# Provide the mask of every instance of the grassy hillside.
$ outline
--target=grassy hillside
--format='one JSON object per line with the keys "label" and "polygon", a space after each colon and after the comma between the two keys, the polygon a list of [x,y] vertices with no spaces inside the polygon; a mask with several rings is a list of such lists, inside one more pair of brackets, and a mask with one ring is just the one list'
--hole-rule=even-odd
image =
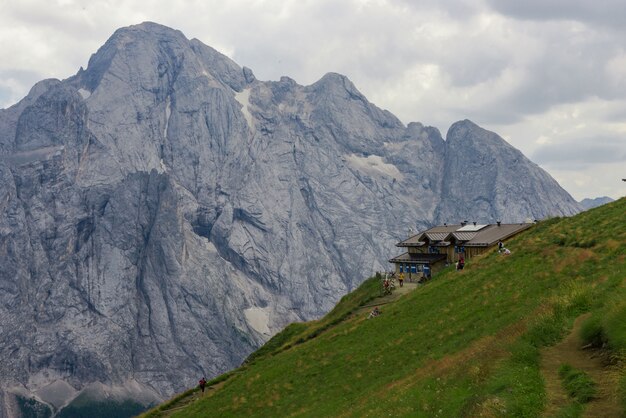
{"label": "grassy hillside", "polygon": [[[453,417],[462,416],[540,416],[549,404],[541,362],[544,347],[554,345],[568,335],[575,319],[581,316],[583,343],[606,358],[615,390],[606,395],[624,414],[626,402],[626,198],[570,218],[559,218],[542,222],[506,244],[513,254],[505,256],[493,252],[470,260],[463,271],[450,270],[437,275],[431,282],[382,307],[382,316],[367,320],[368,306],[379,291],[377,279],[369,279],[354,293],[345,297],[333,312],[320,321],[291,325],[252,356],[244,366],[211,382],[214,386],[204,395],[191,391],[144,416],[203,417],[253,416],[257,417],[318,416],[362,417],[395,416]],[[552,406],[558,416],[580,416],[587,406],[572,398]]]}

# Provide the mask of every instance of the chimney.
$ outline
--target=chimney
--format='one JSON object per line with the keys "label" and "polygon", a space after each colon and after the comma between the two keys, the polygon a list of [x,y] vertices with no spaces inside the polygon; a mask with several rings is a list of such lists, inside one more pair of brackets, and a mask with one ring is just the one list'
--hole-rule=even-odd
{"label": "chimney", "polygon": [[497,225],[498,227],[501,226],[501,221],[497,221]]}

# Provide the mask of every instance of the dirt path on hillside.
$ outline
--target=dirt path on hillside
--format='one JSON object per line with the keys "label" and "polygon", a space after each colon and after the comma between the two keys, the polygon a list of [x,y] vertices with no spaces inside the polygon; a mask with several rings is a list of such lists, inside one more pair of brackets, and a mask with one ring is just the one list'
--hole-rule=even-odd
{"label": "dirt path on hillside", "polygon": [[[196,392],[180,400],[156,414],[152,417],[166,418],[170,417],[190,405],[206,396],[212,396],[215,391],[225,384],[225,380],[212,386],[208,386],[206,389],[206,393]],[[374,299],[367,304],[361,307],[356,315],[368,314],[374,306],[383,306],[396,300],[402,296],[422,286],[416,282],[411,282],[405,281],[404,285],[401,288],[396,281],[396,286],[391,294],[378,297]]]}
{"label": "dirt path on hillside", "polygon": [[146,413],[139,415],[138,418],[145,418],[144,415],[147,415],[151,418],[169,418],[181,410],[188,407],[193,403],[199,401],[205,397],[210,397],[227,382],[228,379],[209,386],[207,386],[204,393],[198,390],[166,407],[162,410],[158,412],[154,412],[146,411]]}
{"label": "dirt path on hillside", "polygon": [[401,287],[397,284],[391,294],[378,297],[369,302],[367,305],[362,306],[363,310],[369,309],[375,306],[381,306],[392,302],[396,300],[402,296],[414,290],[418,287],[423,286],[415,282],[409,282],[405,281],[404,285]]}
{"label": "dirt path on hillside", "polygon": [[565,363],[586,372],[597,385],[597,394],[595,399],[586,404],[583,417],[624,417],[624,412],[621,406],[616,392],[618,375],[614,369],[606,365],[605,357],[600,350],[588,349],[582,349],[582,343],[579,336],[581,325],[589,315],[587,314],[577,318],[571,332],[560,343],[542,350],[541,355],[541,371],[545,380],[547,397],[547,404],[543,416],[550,417],[555,416],[559,410],[572,402],[563,388],[558,373],[559,367]]}

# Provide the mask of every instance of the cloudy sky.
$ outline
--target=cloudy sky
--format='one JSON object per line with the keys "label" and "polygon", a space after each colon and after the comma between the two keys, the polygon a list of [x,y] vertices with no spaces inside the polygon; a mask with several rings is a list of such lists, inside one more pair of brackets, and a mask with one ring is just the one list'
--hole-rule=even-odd
{"label": "cloudy sky", "polygon": [[75,73],[117,28],[149,20],[179,29],[189,38],[196,38],[233,58],[239,65],[251,67],[260,80],[276,80],[286,74],[301,84],[311,84],[329,71],[346,74],[371,102],[394,113],[405,123],[416,121],[439,128],[444,137],[451,123],[466,118],[499,134],[550,173],[577,199],[607,195],[616,198],[626,195],[626,129],[626,2],[622,0],[355,0],[141,0],[0,0],[0,108],[6,108],[21,99],[35,82],[45,78],[67,78]]}

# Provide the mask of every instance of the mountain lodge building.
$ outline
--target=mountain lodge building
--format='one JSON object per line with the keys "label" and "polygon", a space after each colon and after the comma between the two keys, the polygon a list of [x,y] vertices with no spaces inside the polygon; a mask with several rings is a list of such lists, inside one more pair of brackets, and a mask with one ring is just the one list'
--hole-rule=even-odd
{"label": "mountain lodge building", "polygon": [[467,260],[484,252],[505,240],[532,226],[532,223],[505,224],[498,222],[494,224],[469,224],[465,222],[461,224],[436,226],[409,238],[396,244],[397,247],[407,248],[407,252],[388,261],[394,264],[396,273],[404,273],[408,279],[415,278],[428,277],[448,265],[457,262],[462,255]]}

